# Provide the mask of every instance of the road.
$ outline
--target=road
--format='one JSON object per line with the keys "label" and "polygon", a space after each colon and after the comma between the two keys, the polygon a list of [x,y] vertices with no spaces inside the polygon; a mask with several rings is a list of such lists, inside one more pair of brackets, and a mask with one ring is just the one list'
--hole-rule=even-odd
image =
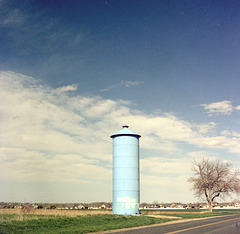
{"label": "road", "polygon": [[123,231],[110,231],[107,233],[122,234],[176,234],[174,233],[183,234],[236,234],[240,234],[240,216],[239,214],[233,215],[217,217],[204,219],[195,220],[178,223],[177,222],[170,224],[166,224],[151,226],[140,228],[130,229]]}

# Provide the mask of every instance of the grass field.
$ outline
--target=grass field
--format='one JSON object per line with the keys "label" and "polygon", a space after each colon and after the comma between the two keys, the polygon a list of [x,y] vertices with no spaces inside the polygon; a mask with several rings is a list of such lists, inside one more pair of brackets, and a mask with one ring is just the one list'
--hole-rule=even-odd
{"label": "grass field", "polygon": [[[160,218],[146,216],[147,215],[133,216],[125,216],[105,214],[101,215],[88,215],[71,217],[67,216],[63,216],[27,214],[0,214],[0,233],[69,233],[80,233],[97,232],[109,230],[133,227],[155,224],[166,222],[173,221],[174,219],[165,218],[167,216],[181,217],[182,219],[199,218],[214,216],[226,215],[240,213],[240,210],[226,210],[214,211],[213,213],[203,212],[205,213],[197,212],[192,213],[190,212],[182,212],[171,210],[171,213],[167,212],[163,212],[159,215]],[[164,215],[164,218],[160,217],[160,215]]]}
{"label": "grass field", "polygon": [[167,221],[170,219],[162,219],[144,216],[130,216],[108,215],[96,215],[86,216],[68,217],[40,215],[27,215],[5,214],[0,214],[0,233],[65,233],[80,233],[97,232],[109,230],[118,229],[129,227],[133,227],[145,225],[149,225],[158,223],[162,223]]}

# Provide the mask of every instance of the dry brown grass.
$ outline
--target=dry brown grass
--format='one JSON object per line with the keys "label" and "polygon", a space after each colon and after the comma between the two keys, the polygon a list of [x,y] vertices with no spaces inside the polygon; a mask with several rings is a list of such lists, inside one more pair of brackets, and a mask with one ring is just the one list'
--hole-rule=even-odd
{"label": "dry brown grass", "polygon": [[141,210],[141,214],[148,215],[154,215],[167,214],[165,213],[170,214],[187,214],[185,213],[192,214],[197,214],[208,213],[208,211],[186,211],[188,212],[184,211],[167,211],[167,212],[163,210],[157,211],[159,210]]}
{"label": "dry brown grass", "polygon": [[5,214],[25,214],[44,215],[63,216],[73,217],[78,216],[91,215],[108,214],[112,214],[112,211],[108,210],[57,210],[51,209],[33,209],[27,208],[25,209],[0,209],[0,213]]}

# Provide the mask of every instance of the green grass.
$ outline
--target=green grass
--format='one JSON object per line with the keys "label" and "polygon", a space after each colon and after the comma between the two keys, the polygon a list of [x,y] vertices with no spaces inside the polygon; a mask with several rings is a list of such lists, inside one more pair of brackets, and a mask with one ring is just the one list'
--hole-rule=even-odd
{"label": "green grass", "polygon": [[235,214],[240,214],[240,210],[214,210],[213,212],[199,213],[186,213],[188,212],[180,213],[175,212],[177,213],[172,214],[165,212],[167,213],[161,213],[161,215],[165,215],[169,216],[180,217],[184,219],[188,219],[201,218],[210,217],[219,216]]}
{"label": "green grass", "polygon": [[0,233],[60,233],[81,233],[96,232],[116,229],[146,225],[161,223],[169,221],[169,219],[162,219],[144,216],[130,216],[108,215],[81,216],[75,217],[46,216],[40,215],[14,215],[0,214]]}

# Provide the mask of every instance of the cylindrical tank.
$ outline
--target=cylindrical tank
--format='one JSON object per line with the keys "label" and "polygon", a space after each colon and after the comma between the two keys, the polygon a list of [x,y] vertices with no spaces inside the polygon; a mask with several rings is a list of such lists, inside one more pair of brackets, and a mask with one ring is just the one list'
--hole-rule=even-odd
{"label": "cylindrical tank", "polygon": [[113,214],[128,215],[135,214],[139,214],[140,194],[139,166],[139,141],[140,135],[135,133],[128,128],[128,126],[123,126],[123,129],[116,133],[111,136],[113,140],[113,207],[112,212]]}

